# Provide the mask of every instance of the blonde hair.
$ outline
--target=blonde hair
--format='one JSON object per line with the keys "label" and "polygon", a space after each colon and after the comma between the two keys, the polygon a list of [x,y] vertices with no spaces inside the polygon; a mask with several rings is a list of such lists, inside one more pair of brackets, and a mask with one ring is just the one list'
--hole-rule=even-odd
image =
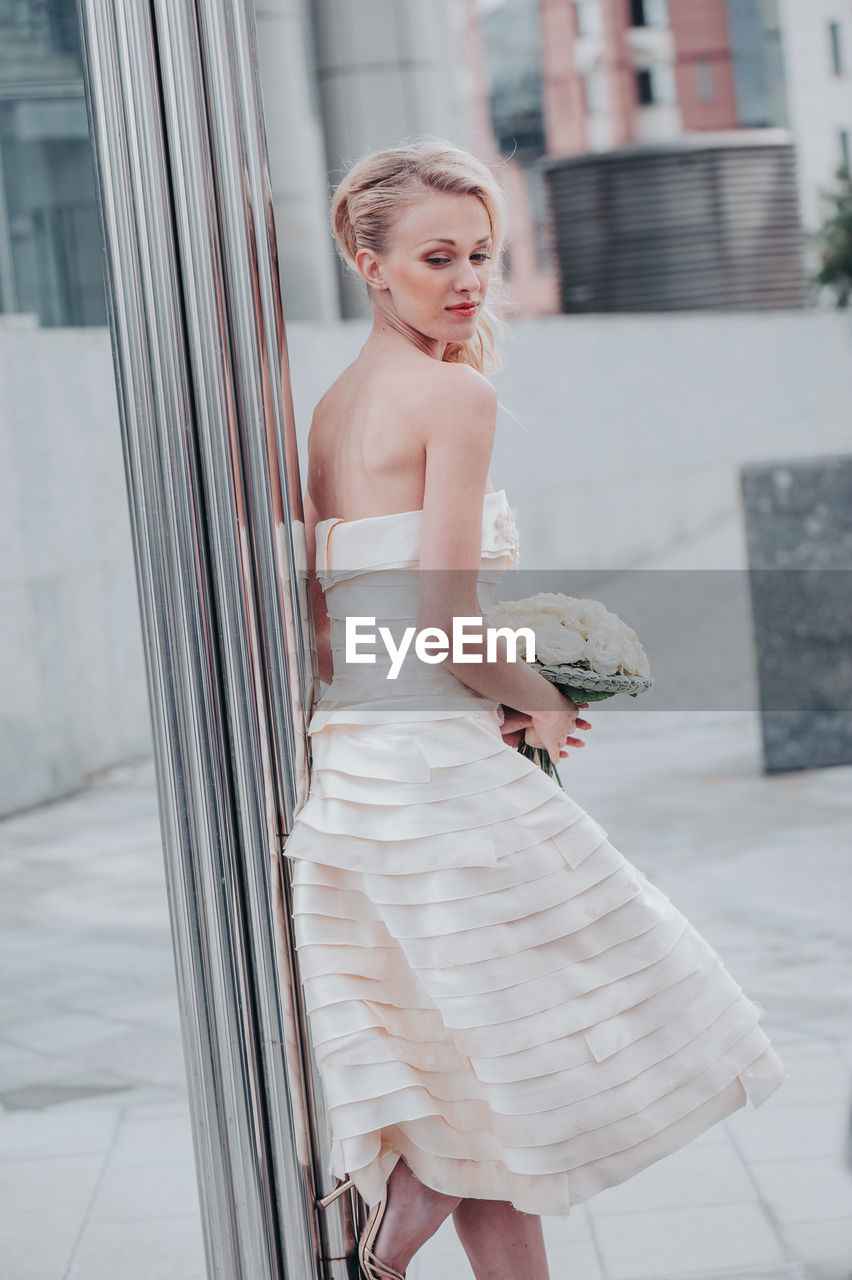
{"label": "blonde hair", "polygon": [[378,255],[387,252],[394,224],[401,210],[426,190],[478,196],[490,219],[492,242],[492,266],[487,295],[472,339],[446,344],[443,361],[469,364],[480,372],[501,367],[495,339],[502,328],[503,281],[502,270],[506,222],[506,197],[491,169],[478,158],[445,139],[429,136],[388,149],[366,154],[354,163],[333,193],[330,212],[333,233],[344,264],[357,273],[356,253],[365,247]]}

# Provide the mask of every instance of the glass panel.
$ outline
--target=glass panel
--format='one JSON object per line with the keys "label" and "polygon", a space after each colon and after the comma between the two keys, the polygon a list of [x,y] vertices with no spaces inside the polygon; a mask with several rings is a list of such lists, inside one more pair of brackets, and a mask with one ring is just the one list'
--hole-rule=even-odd
{"label": "glass panel", "polygon": [[665,27],[669,25],[668,8],[666,0],[630,0],[630,26],[635,27]]}
{"label": "glass panel", "polygon": [[68,98],[21,98],[0,103],[0,151],[4,192],[5,218],[0,214],[0,233],[6,241],[4,258],[11,262],[10,274],[3,282],[2,310],[35,313],[43,325],[106,324],[103,271],[85,105],[81,97]]}
{"label": "glass panel", "polygon": [[738,119],[741,127],[749,128],[787,125],[787,117],[784,60],[779,12],[776,0],[764,0],[759,4],[754,0],[746,4],[737,0],[727,0],[726,8],[732,55]]}
{"label": "glass panel", "polygon": [[490,102],[492,122],[499,148],[503,154],[542,155],[545,149],[541,70],[541,34],[536,0],[507,0],[503,5],[481,15],[481,28],[490,88]]}
{"label": "glass panel", "polygon": [[0,84],[39,81],[79,80],[82,69],[76,6],[66,0],[0,0]]}
{"label": "glass panel", "polygon": [[713,63],[707,59],[698,59],[695,64],[696,82],[696,89],[698,100],[711,103],[714,99],[714,84]]}
{"label": "glass panel", "polygon": [[81,77],[81,57],[75,5],[64,0],[0,0],[0,311],[34,314],[43,326],[103,325],[107,322],[102,259],[87,122]]}

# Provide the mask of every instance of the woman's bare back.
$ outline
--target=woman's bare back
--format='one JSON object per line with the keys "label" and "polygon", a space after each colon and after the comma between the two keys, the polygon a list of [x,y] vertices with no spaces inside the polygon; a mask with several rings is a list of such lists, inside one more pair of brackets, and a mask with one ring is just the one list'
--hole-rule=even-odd
{"label": "woman's bare back", "polygon": [[362,353],[333,383],[315,407],[308,439],[308,489],[320,520],[335,518],[351,520],[423,509],[427,460],[425,442],[430,420],[430,404],[451,367],[413,350],[411,356],[389,363]]}

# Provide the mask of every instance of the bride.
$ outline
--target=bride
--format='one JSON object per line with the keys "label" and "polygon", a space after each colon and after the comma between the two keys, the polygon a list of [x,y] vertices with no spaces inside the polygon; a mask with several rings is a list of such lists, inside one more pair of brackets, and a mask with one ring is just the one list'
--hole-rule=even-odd
{"label": "bride", "polygon": [[562,1212],[675,1150],[740,1106],[764,1101],[787,1074],[757,1022],[759,1014],[688,920],[609,843],[605,831],[550,778],[515,750],[523,727],[532,725],[555,762],[585,744],[580,707],[502,646],[492,662],[444,662],[414,673],[391,696],[359,702],[344,661],[343,626],[356,586],[394,567],[416,568],[417,587],[403,621],[452,633],[454,618],[481,616],[480,570],[517,562],[516,528],[506,495],[489,481],[498,399],[484,372],[495,363],[495,311],[505,224],[505,198],[490,168],[445,140],[430,138],[365,156],[350,169],[334,194],[330,216],[339,251],[367,288],[373,327],[360,353],[317,403],[309,436],[305,514],[320,677],[329,685],[310,718],[313,765],[310,795],[298,812],[285,851],[293,861],[293,912],[300,971],[329,1120],[333,1174],[341,1180],[322,1206],[353,1185],[373,1207],[358,1249],[364,1274],[376,1280],[398,1280],[414,1255],[450,1214],[477,1280],[546,1280],[549,1274],[539,1214]]}
{"label": "bride", "polygon": [[[452,617],[478,615],[475,587],[480,560],[483,495],[494,488],[487,479],[496,425],[497,395],[482,370],[493,349],[493,323],[488,304],[489,284],[502,247],[504,212],[502,192],[488,169],[470,156],[447,145],[422,145],[373,156],[352,170],[336,192],[332,211],[335,233],[346,260],[354,264],[368,287],[374,317],[372,331],[357,359],[326,392],[315,409],[308,444],[308,472],[305,513],[309,534],[325,516],[350,520],[421,509],[419,568],[440,574],[422,573],[420,608],[421,624],[452,630]],[[576,720],[578,707],[523,663],[501,662],[493,668],[447,663],[446,668],[477,692],[522,711],[504,720],[504,736],[516,746],[522,727],[533,722],[554,759],[564,757],[566,744],[582,747],[585,740],[571,736],[576,726],[589,730],[589,722]],[[439,186],[425,186],[414,176],[417,165],[441,174]],[[327,643],[320,650],[320,677],[332,679],[331,655]],[[313,579],[316,616],[324,617],[323,596]]]}

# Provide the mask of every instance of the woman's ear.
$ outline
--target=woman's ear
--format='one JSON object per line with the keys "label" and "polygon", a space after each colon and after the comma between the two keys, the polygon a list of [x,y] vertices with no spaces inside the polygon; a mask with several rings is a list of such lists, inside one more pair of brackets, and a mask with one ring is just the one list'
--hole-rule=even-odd
{"label": "woman's ear", "polygon": [[361,249],[356,254],[355,261],[359,271],[369,287],[380,291],[387,290],[388,286],[385,282],[381,266],[373,252],[368,249]]}

